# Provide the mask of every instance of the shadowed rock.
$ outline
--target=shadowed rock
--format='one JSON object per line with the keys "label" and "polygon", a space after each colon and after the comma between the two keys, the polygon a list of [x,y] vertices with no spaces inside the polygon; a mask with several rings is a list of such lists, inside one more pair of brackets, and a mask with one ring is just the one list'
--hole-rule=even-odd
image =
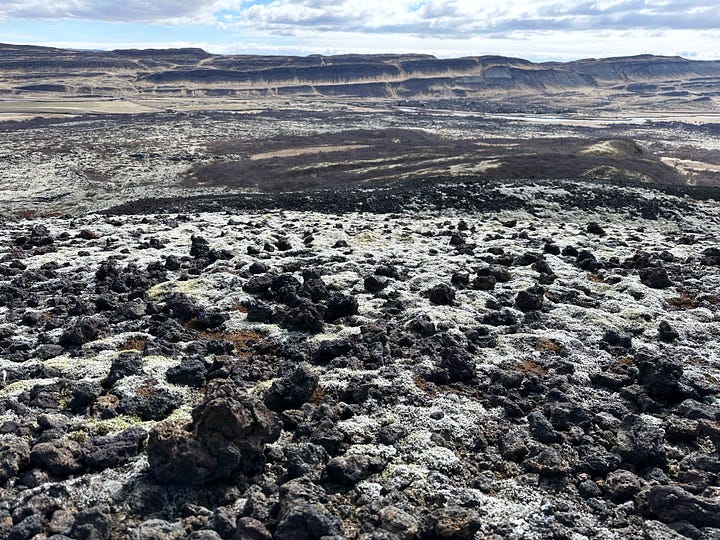
{"label": "shadowed rock", "polygon": [[154,427],[150,434],[147,451],[152,474],[159,482],[197,485],[226,479],[236,471],[246,472],[259,470],[263,464],[262,449],[265,443],[275,441],[280,435],[280,423],[275,414],[268,410],[263,403],[222,380],[207,389],[204,402],[193,410],[190,425],[174,421],[163,422]]}
{"label": "shadowed rock", "polygon": [[695,496],[679,487],[660,485],[652,487],[639,495],[639,506],[644,515],[656,517],[661,521],[668,523],[684,520],[701,527],[720,527],[720,502],[715,498],[707,498]]}

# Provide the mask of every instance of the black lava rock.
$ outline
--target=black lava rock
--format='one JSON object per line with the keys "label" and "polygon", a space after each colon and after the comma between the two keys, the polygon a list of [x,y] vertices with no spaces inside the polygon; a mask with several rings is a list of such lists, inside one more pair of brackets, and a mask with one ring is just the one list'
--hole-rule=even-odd
{"label": "black lava rock", "polygon": [[605,230],[597,223],[595,222],[589,222],[586,228],[587,232],[600,236],[605,236],[606,234]]}
{"label": "black lava rock", "polygon": [[465,381],[474,377],[475,371],[475,362],[471,355],[464,349],[456,346],[444,348],[439,365],[442,370],[443,376],[449,382]]}
{"label": "black lava rock", "polygon": [[265,394],[264,399],[266,406],[270,409],[276,411],[281,411],[287,409],[297,408],[311,398],[317,387],[319,378],[308,365],[299,365],[286,373],[274,382]]}
{"label": "black lava rock", "polygon": [[84,446],[83,450],[86,463],[91,468],[97,470],[101,470],[117,466],[126,463],[140,453],[143,444],[147,438],[148,434],[143,428],[137,427],[132,427],[116,435],[103,436],[90,439]]}
{"label": "black lava rock", "polygon": [[669,278],[666,270],[661,267],[650,267],[648,268],[643,268],[639,270],[640,281],[645,285],[651,288],[660,289],[668,288],[673,286],[673,282]]}
{"label": "black lava rock", "polygon": [[384,289],[388,284],[387,280],[381,278],[373,274],[372,274],[364,278],[364,286],[365,290],[371,293],[376,293]]}
{"label": "black lava rock", "polygon": [[281,427],[278,417],[266,408],[262,402],[242,392],[233,385],[219,381],[208,388],[203,402],[192,411],[192,424],[187,425],[170,421],[157,424],[150,433],[147,448],[148,459],[152,473],[158,482],[197,485],[228,478],[235,471],[257,471],[265,462],[261,452],[265,443],[274,441],[279,437]]}
{"label": "black lava rock", "polygon": [[455,299],[455,292],[454,288],[446,284],[439,284],[427,291],[428,298],[433,304],[440,305],[452,305]]}
{"label": "black lava rock", "polygon": [[104,383],[104,386],[111,387],[118,381],[126,377],[142,373],[143,365],[143,358],[139,355],[135,353],[125,353],[117,357],[112,364],[108,375]]}
{"label": "black lava rock", "polygon": [[328,299],[326,303],[326,308],[324,317],[326,322],[334,322],[342,318],[357,315],[359,306],[357,300],[352,296],[340,293],[333,293]]}
{"label": "black lava rock", "polygon": [[91,317],[82,317],[69,329],[63,333],[59,340],[59,344],[64,347],[70,347],[81,346],[98,338],[101,332],[101,328],[105,325],[99,319]]}
{"label": "black lava rock", "polygon": [[633,464],[642,466],[665,465],[666,459],[662,434],[660,427],[647,421],[636,415],[628,415],[623,420],[616,439],[616,452],[626,461]]}
{"label": "black lava rock", "polygon": [[537,286],[518,292],[515,302],[516,307],[522,311],[527,312],[543,309],[545,289]]}
{"label": "black lava rock", "polygon": [[658,332],[658,336],[661,341],[667,342],[671,342],[676,341],[679,337],[679,333],[666,321],[664,320],[660,322]]}
{"label": "black lava rock", "polygon": [[188,358],[178,365],[168,369],[166,372],[166,378],[171,384],[185,385],[198,388],[204,385],[208,369],[207,365],[199,358]]}

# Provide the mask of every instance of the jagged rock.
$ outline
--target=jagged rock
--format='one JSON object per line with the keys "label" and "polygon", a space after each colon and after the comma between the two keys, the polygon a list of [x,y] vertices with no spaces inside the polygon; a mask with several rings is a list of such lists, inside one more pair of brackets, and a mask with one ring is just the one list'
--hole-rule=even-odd
{"label": "jagged rock", "polygon": [[284,324],[288,329],[303,332],[318,333],[323,331],[324,327],[324,310],[321,306],[313,304],[309,299],[303,299],[294,307],[289,310],[284,319]]}
{"label": "jagged rock", "polygon": [[32,447],[30,458],[31,462],[50,471],[53,475],[62,476],[66,476],[82,472],[85,468],[82,462],[83,453],[80,444],[75,441],[67,439],[60,439],[47,442],[41,442]]}
{"label": "jagged rock", "polygon": [[140,427],[132,427],[116,435],[111,435],[92,438],[83,447],[85,461],[90,468],[100,470],[118,466],[127,462],[138,455],[140,453],[142,446],[148,435],[147,431]]}
{"label": "jagged rock", "polygon": [[680,379],[683,374],[683,369],[681,364],[666,358],[660,357],[649,357],[645,355],[637,355],[635,361],[639,369],[639,382],[645,389],[652,398],[665,401],[674,399],[679,395],[680,389]]}
{"label": "jagged rock", "polygon": [[479,514],[475,510],[459,506],[448,506],[448,507],[436,510],[430,513],[423,521],[419,535],[423,539],[430,539],[434,538],[452,540],[471,540],[482,525],[482,521]]}
{"label": "jagged rock", "polygon": [[301,505],[292,508],[283,515],[275,531],[274,540],[313,540],[325,537],[344,537],[344,530],[341,520],[328,512],[324,508],[312,505]]}
{"label": "jagged rock", "polygon": [[203,310],[193,299],[181,293],[173,293],[165,297],[165,308],[171,315],[173,317],[184,323],[189,321],[194,318],[198,317]]}
{"label": "jagged rock", "polygon": [[74,325],[62,334],[58,343],[64,347],[70,347],[81,346],[98,338],[100,334],[103,323],[98,319],[90,317],[82,317],[76,321]]}
{"label": "jagged rock", "polygon": [[372,274],[364,278],[364,286],[365,290],[371,293],[376,293],[382,290],[387,287],[388,281],[380,278],[373,274]]}
{"label": "jagged rock", "polygon": [[580,496],[586,499],[593,498],[601,496],[602,491],[595,481],[589,480],[582,481],[578,486],[578,491]]}
{"label": "jagged rock", "polygon": [[658,335],[659,339],[666,342],[673,342],[679,338],[679,333],[666,321],[664,320],[659,323]]}
{"label": "jagged rock", "polygon": [[472,378],[475,373],[475,362],[471,355],[464,349],[460,347],[454,346],[443,349],[439,366],[442,371],[442,378],[448,382],[452,382],[465,381]]}
{"label": "jagged rock", "polygon": [[166,372],[166,378],[171,384],[185,385],[198,388],[202,387],[205,383],[206,376],[208,371],[207,365],[199,358],[190,358],[176,366],[169,368]]}
{"label": "jagged rock", "polygon": [[605,490],[608,495],[613,501],[620,502],[627,501],[636,495],[642,488],[644,483],[641,478],[629,471],[621,469],[609,473],[605,481]]}
{"label": "jagged rock", "polygon": [[10,529],[7,540],[28,540],[43,532],[43,520],[41,515],[34,514],[25,518]]}
{"label": "jagged rock", "polygon": [[430,302],[437,305],[451,305],[455,299],[455,290],[450,285],[444,284],[439,284],[427,291]]}
{"label": "jagged rock", "polygon": [[529,424],[529,431],[531,436],[538,441],[545,444],[551,444],[558,441],[559,436],[555,431],[552,425],[544,415],[539,411],[534,411],[527,416]]}
{"label": "jagged rock", "polygon": [[605,475],[616,469],[621,464],[622,459],[618,454],[607,451],[605,448],[595,445],[583,445],[578,448],[578,462],[575,468],[577,472],[583,472],[596,475]]}
{"label": "jagged rock", "polygon": [[279,419],[258,400],[227,384],[218,382],[208,387],[203,403],[193,409],[191,425],[172,421],[158,424],[151,430],[147,448],[148,460],[153,474],[160,483],[201,484],[225,479],[238,470],[255,470],[262,466],[262,449],[264,444],[276,440],[280,433]]}
{"label": "jagged rock", "polygon": [[149,519],[139,524],[131,533],[133,537],[151,540],[179,540],[185,537],[185,532],[180,521],[174,522],[170,522],[160,519]]}
{"label": "jagged rock", "polygon": [[142,373],[144,363],[142,357],[135,353],[125,353],[117,357],[113,362],[110,368],[108,375],[105,380],[104,386],[111,387],[117,382],[127,377]]}
{"label": "jagged rock", "polygon": [[403,426],[399,424],[392,424],[383,427],[378,431],[377,438],[378,443],[385,445],[393,445],[406,435],[407,429]]}
{"label": "jagged rock", "polygon": [[385,464],[382,459],[360,454],[352,454],[333,458],[327,464],[326,471],[329,480],[335,482],[345,485],[351,486],[365,479],[372,474],[379,472],[384,468]]}
{"label": "jagged rock", "polygon": [[288,451],[286,466],[289,479],[296,478],[303,476],[317,480],[324,471],[326,463],[328,462],[329,456],[323,447],[312,443],[300,443],[292,446]]}
{"label": "jagged rock", "polygon": [[319,378],[308,365],[299,365],[289,371],[281,377],[275,380],[265,394],[264,399],[265,403],[269,409],[276,411],[297,408],[310,399],[317,387]]}
{"label": "jagged rock", "polygon": [[398,507],[393,505],[382,508],[378,514],[381,527],[387,531],[395,535],[398,539],[410,540],[416,536],[419,526],[418,520],[412,515]]}
{"label": "jagged rock", "polygon": [[210,252],[210,248],[209,243],[205,238],[200,236],[192,235],[191,240],[190,256],[194,258],[203,258],[208,256]]}
{"label": "jagged rock", "polygon": [[651,267],[647,268],[643,268],[639,271],[640,281],[646,286],[657,289],[662,289],[674,286],[672,280],[670,280],[666,270],[661,267]]}
{"label": "jagged rock", "polygon": [[336,322],[338,319],[351,316],[357,314],[359,309],[357,300],[352,296],[340,293],[331,294],[326,303],[326,309],[324,318],[326,322]]}
{"label": "jagged rock", "polygon": [[541,287],[533,287],[519,292],[516,297],[515,304],[518,309],[525,312],[543,309],[545,289]]}
{"label": "jagged rock", "polygon": [[352,344],[349,340],[343,339],[338,340],[326,340],[321,342],[313,355],[313,361],[320,363],[326,363],[338,357],[348,353],[352,350]]}
{"label": "jagged rock", "polygon": [[603,336],[602,341],[613,347],[618,347],[628,349],[632,348],[632,336],[628,333],[619,331],[615,329],[610,329],[605,332]]}
{"label": "jagged rock", "polygon": [[521,464],[529,471],[548,477],[564,476],[572,470],[566,458],[560,455],[556,450],[551,447],[541,447],[543,448],[537,449],[526,458]]}
{"label": "jagged rock", "polygon": [[720,406],[708,404],[691,399],[686,399],[678,406],[677,413],[685,417],[685,418],[699,420],[699,419],[710,420],[720,420]]}
{"label": "jagged rock", "polygon": [[660,427],[636,415],[628,415],[623,420],[617,435],[615,451],[627,462],[643,466],[664,465],[666,461],[665,450],[663,444],[663,437]]}
{"label": "jagged rock", "polygon": [[143,421],[154,420],[161,420],[167,417],[173,411],[178,408],[177,398],[170,392],[164,388],[155,386],[146,386],[139,392],[129,389],[115,390],[120,396],[120,402],[117,410],[122,414],[134,416],[139,416]]}
{"label": "jagged rock", "polygon": [[189,540],[222,540],[223,537],[220,534],[213,530],[205,529],[194,531],[186,538]]}
{"label": "jagged rock", "polygon": [[684,520],[701,527],[720,527],[720,502],[716,499],[712,499],[695,496],[677,486],[656,485],[638,495],[638,505],[644,515],[654,517],[665,523],[669,523]]}
{"label": "jagged rock", "polygon": [[79,512],[75,517],[75,523],[72,532],[72,537],[81,540],[106,540],[111,537],[112,527],[112,519],[101,508],[92,508]]}
{"label": "jagged rock", "polygon": [[714,247],[710,247],[703,250],[701,262],[705,265],[710,266],[716,266],[720,267],[720,248]]}
{"label": "jagged rock", "polygon": [[236,532],[233,537],[233,540],[272,540],[272,536],[270,533],[260,521],[249,517],[243,517],[238,520]]}
{"label": "jagged rock", "polygon": [[209,518],[207,524],[214,531],[222,538],[232,538],[237,530],[237,512],[230,507],[222,506],[215,509]]}
{"label": "jagged rock", "polygon": [[26,441],[18,437],[10,437],[0,442],[0,484],[17,475],[19,471],[27,466],[30,462],[30,447]]}

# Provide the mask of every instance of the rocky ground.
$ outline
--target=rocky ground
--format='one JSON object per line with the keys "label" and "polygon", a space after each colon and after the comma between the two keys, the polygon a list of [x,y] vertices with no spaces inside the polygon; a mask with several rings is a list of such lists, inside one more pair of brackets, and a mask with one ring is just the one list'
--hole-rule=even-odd
{"label": "rocky ground", "polygon": [[400,178],[414,182],[422,178],[483,176],[499,179],[574,177],[663,184],[684,183],[693,186],[720,186],[720,131],[717,123],[701,124],[651,121],[636,123],[624,116],[628,123],[605,125],[602,120],[588,126],[574,125],[572,117],[558,118],[559,123],[496,118],[480,112],[398,106],[399,101],[381,104],[347,103],[339,111],[335,103],[319,101],[310,103],[296,102],[246,103],[258,109],[244,112],[204,111],[107,116],[93,115],[61,119],[39,119],[23,122],[0,122],[0,212],[19,215],[84,214],[139,200],[204,195],[229,197],[241,191],[292,192],[300,189],[368,184],[375,187]]}
{"label": "rocky ground", "polygon": [[[0,536],[16,540],[34,538],[355,539],[658,539],[720,537],[720,243],[720,207],[715,199],[703,201],[641,188],[602,187],[587,183],[525,183],[503,187],[433,184],[388,205],[386,194],[361,189],[305,196],[303,204],[217,204],[218,211],[180,201],[165,214],[143,214],[143,204],[102,215],[4,220],[0,232]],[[367,212],[349,211],[361,192]]]}

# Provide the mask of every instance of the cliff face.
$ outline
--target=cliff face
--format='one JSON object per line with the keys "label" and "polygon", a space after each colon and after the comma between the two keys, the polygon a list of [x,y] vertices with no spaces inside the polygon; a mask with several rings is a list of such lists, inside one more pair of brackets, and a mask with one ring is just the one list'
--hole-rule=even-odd
{"label": "cliff face", "polygon": [[537,64],[521,59],[492,56],[440,59],[427,55],[353,55],[293,57],[289,56],[213,55],[199,49],[88,51],[76,51],[30,46],[0,45],[0,92],[7,94],[45,91],[113,95],[113,88],[122,89],[123,95],[134,92],[147,95],[155,93],[184,95],[189,90],[196,96],[209,95],[317,95],[357,97],[402,97],[406,99],[461,96],[481,97],[497,91],[548,94],[606,89],[636,91],[690,92],[695,99],[717,95],[717,84],[720,80],[720,61],[694,61],[676,57],[639,56],[622,58],[590,59],[566,63],[553,62]]}

